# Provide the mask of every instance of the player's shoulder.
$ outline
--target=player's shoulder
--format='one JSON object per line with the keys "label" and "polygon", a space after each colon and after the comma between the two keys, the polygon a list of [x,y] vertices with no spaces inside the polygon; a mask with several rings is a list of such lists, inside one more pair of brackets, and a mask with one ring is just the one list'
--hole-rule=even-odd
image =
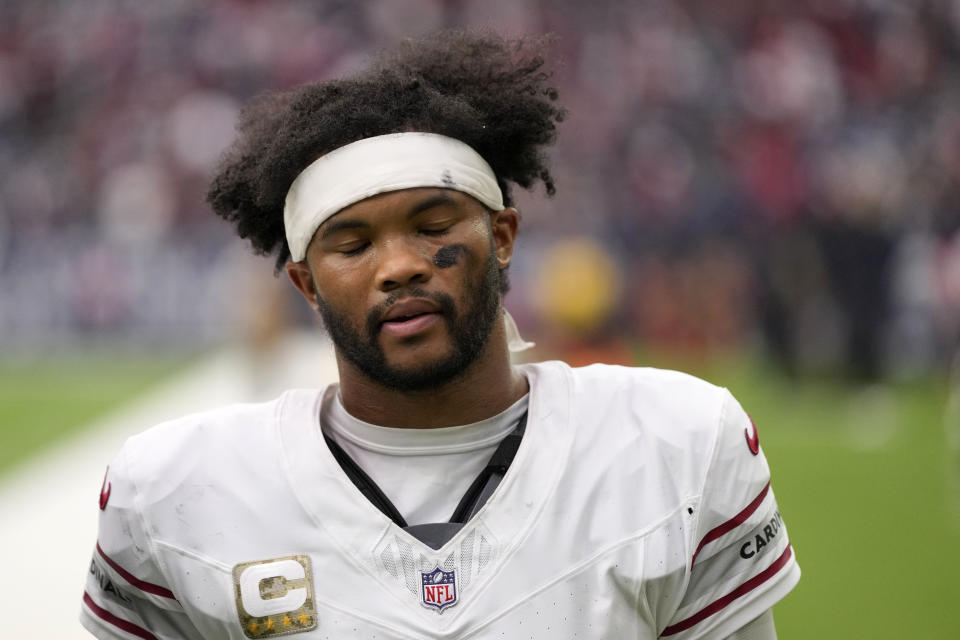
{"label": "player's shoulder", "polygon": [[612,446],[641,446],[648,456],[664,455],[678,458],[684,467],[702,469],[709,461],[733,396],[726,389],[691,375],[677,371],[652,368],[597,364],[575,368],[554,361],[538,365],[533,383],[534,389],[558,402],[565,393],[573,421],[587,443],[607,442]]}
{"label": "player's shoulder", "polygon": [[568,368],[577,396],[581,401],[597,408],[604,407],[619,408],[641,418],[649,425],[669,423],[671,429],[694,429],[698,430],[716,428],[718,421],[730,399],[730,393],[724,388],[692,375],[679,371],[646,367],[635,367],[601,364],[593,364],[585,367]]}
{"label": "player's shoulder", "polygon": [[723,388],[690,374],[675,370],[650,367],[597,363],[574,367],[562,361],[554,360],[528,364],[523,366],[540,370],[540,375],[548,374],[557,375],[563,373],[570,376],[578,382],[589,383],[632,385],[653,385],[698,390],[705,393],[722,391]]}
{"label": "player's shoulder", "polygon": [[184,477],[192,469],[220,464],[227,464],[243,451],[256,451],[262,454],[278,447],[275,435],[278,422],[292,406],[306,406],[316,402],[322,391],[317,389],[297,389],[287,391],[271,401],[255,403],[237,403],[189,414],[157,424],[130,438],[123,444],[117,458],[134,481],[139,478],[152,480],[171,476]]}
{"label": "player's shoulder", "polygon": [[584,367],[572,368],[573,373],[583,379],[608,386],[612,382],[628,387],[632,391],[639,393],[668,394],[685,394],[696,400],[711,400],[724,392],[723,388],[690,374],[675,370],[650,367],[643,367],[603,364],[592,364]]}

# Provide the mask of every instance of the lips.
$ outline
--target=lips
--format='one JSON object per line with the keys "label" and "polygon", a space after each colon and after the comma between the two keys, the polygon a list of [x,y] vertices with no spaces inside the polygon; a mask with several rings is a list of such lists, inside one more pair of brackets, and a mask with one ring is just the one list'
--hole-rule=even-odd
{"label": "lips", "polygon": [[440,311],[437,305],[430,300],[422,299],[413,299],[399,302],[390,307],[383,316],[382,323],[408,321],[416,317],[426,314],[438,313]]}
{"label": "lips", "polygon": [[427,329],[441,318],[441,310],[436,304],[429,300],[421,299],[414,299],[400,302],[390,307],[383,317],[381,324],[381,329],[388,334],[401,338],[412,337]]}

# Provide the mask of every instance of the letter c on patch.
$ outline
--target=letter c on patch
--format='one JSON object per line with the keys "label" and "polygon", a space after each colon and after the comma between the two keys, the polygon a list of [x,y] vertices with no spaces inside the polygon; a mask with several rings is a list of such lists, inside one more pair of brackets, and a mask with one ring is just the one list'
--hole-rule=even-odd
{"label": "letter c on patch", "polygon": [[248,566],[239,575],[240,594],[243,607],[250,616],[261,617],[292,611],[301,608],[308,599],[307,588],[287,588],[284,594],[278,597],[264,598],[261,593],[261,583],[265,580],[281,577],[288,581],[305,579],[306,571],[303,565],[292,559],[286,559]]}

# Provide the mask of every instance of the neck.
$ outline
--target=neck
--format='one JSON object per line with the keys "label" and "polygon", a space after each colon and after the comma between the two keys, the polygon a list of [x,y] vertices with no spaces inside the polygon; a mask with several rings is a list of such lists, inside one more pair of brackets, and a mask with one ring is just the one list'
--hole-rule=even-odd
{"label": "neck", "polygon": [[439,387],[416,391],[399,391],[385,387],[361,373],[337,353],[341,397],[346,410],[356,418],[374,425],[404,428],[434,428],[468,424],[488,418],[503,411],[528,392],[527,378],[511,367],[503,323],[498,322],[485,348],[473,363],[457,378]]}

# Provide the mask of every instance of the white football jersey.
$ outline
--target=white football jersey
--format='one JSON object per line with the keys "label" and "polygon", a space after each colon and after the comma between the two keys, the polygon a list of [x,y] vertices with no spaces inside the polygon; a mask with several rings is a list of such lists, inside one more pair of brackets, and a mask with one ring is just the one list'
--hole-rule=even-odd
{"label": "white football jersey", "polygon": [[306,638],[418,639],[587,638],[592,639],[723,638],[770,608],[793,588],[801,575],[770,487],[769,470],[750,419],[726,390],[677,372],[598,365],[577,369],[554,362],[522,366],[531,386],[527,430],[512,466],[486,505],[443,548],[433,550],[394,524],[363,497],[333,458],[321,435],[319,413],[324,397],[337,388],[289,391],[271,403],[233,406],[162,424],[129,440],[111,464],[101,494],[100,530],[83,599],[81,622],[98,638],[220,639],[267,638],[288,634]]}

